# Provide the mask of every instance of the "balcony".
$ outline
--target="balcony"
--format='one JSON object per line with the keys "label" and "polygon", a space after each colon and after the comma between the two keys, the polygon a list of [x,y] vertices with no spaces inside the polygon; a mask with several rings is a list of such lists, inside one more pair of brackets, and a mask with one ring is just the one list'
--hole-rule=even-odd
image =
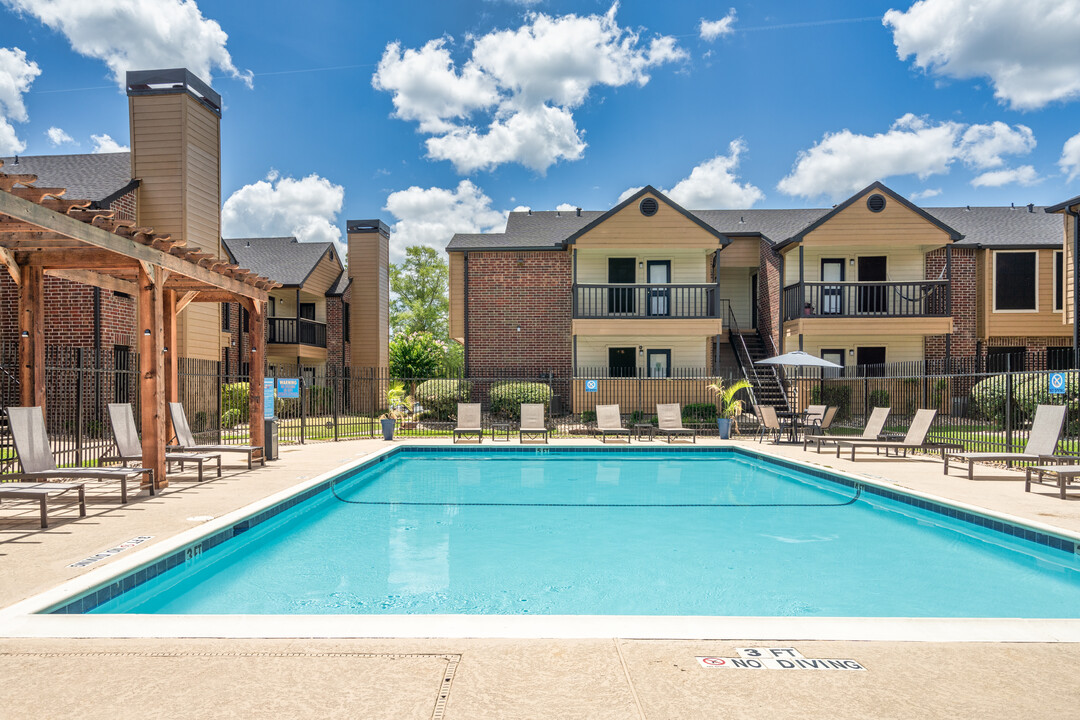
{"label": "balcony", "polygon": [[952,315],[948,280],[920,280],[907,282],[808,282],[792,284],[784,288],[783,303],[784,321],[792,321],[811,318],[947,318]]}
{"label": "balcony", "polygon": [[613,320],[632,319],[721,319],[727,307],[720,301],[717,284],[575,284],[573,291],[573,318]]}
{"label": "balcony", "polygon": [[278,317],[269,317],[268,322],[268,344],[281,344],[304,345],[321,348],[327,348],[326,333],[326,324],[312,320],[300,318]]}

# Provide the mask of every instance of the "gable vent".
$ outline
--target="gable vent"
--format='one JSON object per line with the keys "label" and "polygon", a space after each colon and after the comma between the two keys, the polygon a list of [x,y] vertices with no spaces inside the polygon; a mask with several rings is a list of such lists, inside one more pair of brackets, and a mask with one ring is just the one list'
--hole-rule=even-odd
{"label": "gable vent", "polygon": [[880,194],[873,194],[867,200],[867,206],[870,211],[877,213],[882,211],[886,205],[886,198]]}
{"label": "gable vent", "polygon": [[642,214],[648,217],[655,215],[659,208],[657,200],[651,197],[645,197],[639,204],[639,209]]}

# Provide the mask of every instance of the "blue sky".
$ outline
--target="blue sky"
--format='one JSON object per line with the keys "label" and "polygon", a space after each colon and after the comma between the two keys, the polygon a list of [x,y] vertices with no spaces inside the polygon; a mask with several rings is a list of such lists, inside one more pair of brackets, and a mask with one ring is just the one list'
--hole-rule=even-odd
{"label": "blue sky", "polygon": [[1054,203],[1080,193],[1080,0],[969,0],[877,1],[595,2],[334,2],[130,0],[0,0],[0,155],[93,151],[105,134],[122,147],[128,139],[127,105],[116,78],[125,69],[181,65],[201,70],[224,97],[222,178],[226,235],[294,233],[311,240],[334,239],[348,218],[378,217],[395,227],[395,256],[406,243],[445,244],[453,232],[498,229],[510,209],[609,208],[628,190],[650,183],[692,208],[823,206],[878,178],[924,205]]}

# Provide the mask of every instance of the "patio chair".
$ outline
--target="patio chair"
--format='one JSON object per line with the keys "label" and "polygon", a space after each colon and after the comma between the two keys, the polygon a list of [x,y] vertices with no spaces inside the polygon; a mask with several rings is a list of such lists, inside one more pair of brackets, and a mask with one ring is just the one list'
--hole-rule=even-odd
{"label": "patio chair", "polygon": [[481,405],[477,403],[457,403],[457,425],[453,431],[453,441],[457,443],[460,437],[467,437],[475,435],[478,443],[482,443],[483,433],[481,418]]}
{"label": "patio chair", "polygon": [[[141,461],[142,457],[142,448],[135,422],[132,406],[127,403],[111,403],[107,405],[114,441],[115,455],[101,457],[99,462],[119,462],[126,467],[129,462]],[[165,459],[167,463],[179,463],[182,471],[185,463],[198,463],[198,478],[201,483],[204,479],[203,466],[207,460],[217,459],[217,476],[221,478],[221,453],[174,453],[166,452]]]}
{"label": "patio chair", "polygon": [[47,502],[49,497],[56,494],[62,494],[72,489],[78,489],[79,517],[86,517],[85,494],[84,483],[64,483],[6,482],[0,484],[0,500],[7,498],[33,500],[38,501],[40,510],[40,527],[48,529],[48,513]]}
{"label": "patio chair", "polygon": [[808,428],[817,426],[822,421],[827,409],[827,405],[808,405],[806,409],[805,426]]}
{"label": "patio chair", "polygon": [[760,423],[758,435],[758,442],[760,443],[766,434],[771,433],[774,435],[774,442],[778,442],[785,429],[785,427],[778,418],[775,407],[762,405],[755,408],[758,415]]}
{"label": "patio chair", "polygon": [[1067,405],[1039,405],[1036,410],[1025,449],[1020,453],[1006,452],[976,452],[972,453],[952,452],[944,454],[944,473],[948,475],[950,458],[956,458],[968,462],[968,479],[973,480],[974,465],[975,461],[1005,461],[1009,467],[1013,461],[1031,461],[1036,462],[1053,457],[1065,423]]}
{"label": "patio chair", "polygon": [[596,405],[597,428],[601,435],[602,442],[606,443],[608,435],[620,436],[625,435],[627,443],[630,444],[630,430],[624,427],[623,428],[620,410],[618,404],[612,405]]}
{"label": "patio chair", "polygon": [[812,415],[808,417],[806,425],[806,430],[820,435],[830,428],[838,411],[838,406],[830,406],[825,409],[823,414],[815,419]]}
{"label": "patio chair", "polygon": [[[884,426],[891,409],[887,407],[875,407],[869,417],[862,433],[857,439],[868,440],[880,440]],[[845,437],[843,436],[819,434],[804,435],[803,450],[807,449],[809,443],[815,443],[816,451],[820,454],[822,444],[827,443],[837,442]],[[834,417],[836,408],[832,408]]]}
{"label": "patio chair", "polygon": [[22,468],[22,473],[0,475],[0,482],[7,480],[25,480],[45,482],[55,478],[64,478],[82,480],[119,481],[121,485],[121,503],[127,503],[127,481],[146,475],[149,482],[150,495],[155,495],[153,470],[139,467],[123,468],[57,468],[50,444],[41,407],[7,407],[6,412],[18,459]]}
{"label": "patio chair", "polygon": [[534,440],[538,436],[542,438],[545,444],[548,442],[549,431],[545,423],[545,411],[543,403],[532,403],[528,404],[521,404],[520,409],[521,419],[519,429],[519,442],[525,439],[525,436],[531,436]]}
{"label": "patio chair", "polygon": [[887,456],[890,449],[895,450],[898,454],[903,451],[905,458],[908,450],[939,450],[943,454],[949,449],[963,449],[961,443],[945,443],[927,442],[926,438],[937,412],[937,409],[921,409],[916,411],[915,415],[903,440],[899,441],[866,440],[860,439],[837,440],[837,458],[844,448],[850,448],[853,462],[858,448],[873,448],[879,450],[884,449]]}
{"label": "patio chair", "polygon": [[658,427],[657,432],[664,434],[669,445],[673,436],[690,435],[692,440],[696,445],[696,430],[683,427],[682,422],[680,404],[676,403],[669,404],[657,404]]}
{"label": "patio chair", "polygon": [[[204,445],[196,443],[188,423],[184,409],[180,403],[169,402],[169,411],[172,422],[176,444],[166,446],[166,451],[188,452],[192,453],[221,452],[230,452],[246,454],[248,469],[252,469],[254,453],[258,452],[261,465],[265,468],[265,453],[262,446],[228,445]],[[261,422],[261,420],[253,420],[253,422]]]}

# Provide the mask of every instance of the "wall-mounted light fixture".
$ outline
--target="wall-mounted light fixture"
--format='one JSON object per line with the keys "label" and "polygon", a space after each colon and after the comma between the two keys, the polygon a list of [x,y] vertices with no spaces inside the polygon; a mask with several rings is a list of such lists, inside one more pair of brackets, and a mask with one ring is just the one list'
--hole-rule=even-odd
{"label": "wall-mounted light fixture", "polygon": [[256,353],[257,349],[253,346],[251,349],[251,353]]}
{"label": "wall-mounted light fixture", "polygon": [[853,356],[854,354],[854,349],[849,349],[849,356]]}
{"label": "wall-mounted light fixture", "polygon": [[144,329],[144,336],[149,336],[151,335],[151,331],[150,329],[146,329],[145,331]]}
{"label": "wall-mounted light fixture", "polygon": [[169,348],[167,347],[163,347],[163,354],[167,354],[169,352]]}
{"label": "wall-mounted light fixture", "polygon": [[643,356],[644,353],[643,346],[639,345],[639,356]]}
{"label": "wall-mounted light fixture", "polygon": [[517,333],[522,331],[522,327],[519,323],[516,328]]}
{"label": "wall-mounted light fixture", "polygon": [[641,269],[645,266],[643,266],[643,262],[639,261],[639,269]]}
{"label": "wall-mounted light fixture", "polygon": [[850,266],[854,266],[855,262],[854,258],[850,258],[849,260],[849,264]]}
{"label": "wall-mounted light fixture", "polygon": [[24,330],[24,331],[21,332],[21,337],[26,338],[30,337],[29,336],[29,332]]}

